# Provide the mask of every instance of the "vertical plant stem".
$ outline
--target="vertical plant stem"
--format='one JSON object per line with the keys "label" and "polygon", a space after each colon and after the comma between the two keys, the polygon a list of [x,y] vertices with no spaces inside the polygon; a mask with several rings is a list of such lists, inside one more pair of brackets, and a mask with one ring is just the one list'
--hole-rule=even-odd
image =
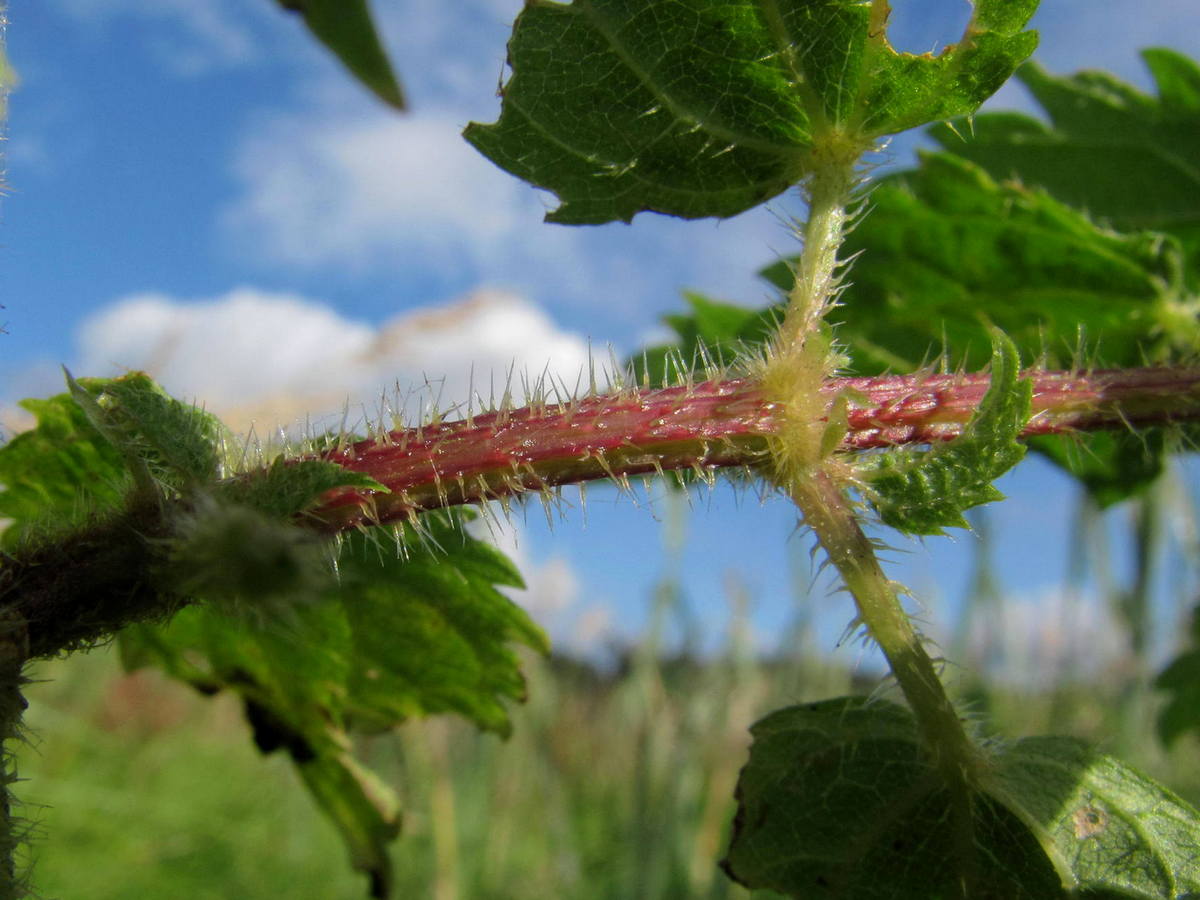
{"label": "vertical plant stem", "polygon": [[818,471],[809,479],[791,486],[792,496],[855,599],[861,621],[879,645],[915,715],[927,745],[950,782],[960,782],[976,768],[978,757],[933,664],[899,599],[897,585],[887,578],[843,491],[826,472]]}
{"label": "vertical plant stem", "polygon": [[847,221],[846,206],[853,196],[855,155],[831,156],[809,181],[809,217],[803,230],[804,246],[787,312],[763,376],[764,395],[780,412],[779,432],[769,440],[777,483],[791,496],[855,599],[861,623],[880,647],[914,713],[931,759],[943,774],[965,832],[969,835],[970,782],[980,759],[942,685],[936,669],[900,601],[897,586],[887,578],[845,492],[842,464],[832,452],[842,437],[829,431],[837,428],[835,405],[820,399],[820,387],[836,362],[821,328],[822,320],[837,298],[839,251]]}
{"label": "vertical plant stem", "polygon": [[16,781],[14,744],[22,737],[22,718],[26,705],[22,690],[25,680],[22,673],[28,654],[27,632],[23,621],[11,615],[0,614],[0,900],[14,900],[26,896],[26,886],[16,860],[16,851],[25,834],[23,824],[13,811],[14,800],[9,787]]}
{"label": "vertical plant stem", "polygon": [[776,340],[776,353],[789,353],[800,347],[815,333],[837,294],[838,251],[844,235],[848,217],[847,206],[857,181],[853,166],[859,154],[858,148],[846,158],[830,160],[828,164],[815,170],[807,186],[809,208],[802,232],[803,250],[795,271],[795,282],[789,297],[788,309]]}

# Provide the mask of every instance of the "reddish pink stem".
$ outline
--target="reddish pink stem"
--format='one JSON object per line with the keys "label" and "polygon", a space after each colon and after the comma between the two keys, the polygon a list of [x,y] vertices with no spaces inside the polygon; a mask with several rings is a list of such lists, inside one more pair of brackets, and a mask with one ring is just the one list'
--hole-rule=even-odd
{"label": "reddish pink stem", "polygon": [[[763,461],[767,437],[776,431],[778,408],[764,399],[755,380],[733,379],[673,388],[638,390],[479,415],[467,420],[396,432],[325,453],[322,457],[367,474],[390,489],[388,494],[341,489],[330,492],[315,513],[327,528],[338,530],[359,522],[387,522],[405,519],[422,510],[492,499],[569,483],[682,469],[706,471],[722,467],[755,466]],[[1025,436],[1200,420],[1200,369],[1147,368],[1090,372],[1033,372],[1026,375],[1034,384],[1032,413]],[[959,375],[920,375],[830,379],[822,390],[830,400],[844,391],[850,392],[849,430],[842,445],[848,450],[945,441],[958,435],[984,396],[991,376],[980,373]]]}

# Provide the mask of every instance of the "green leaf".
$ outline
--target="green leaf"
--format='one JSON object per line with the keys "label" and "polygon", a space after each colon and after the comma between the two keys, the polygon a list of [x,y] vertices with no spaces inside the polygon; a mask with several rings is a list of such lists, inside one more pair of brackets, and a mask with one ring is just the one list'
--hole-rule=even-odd
{"label": "green leaf", "polygon": [[1041,736],[1022,739],[998,753],[992,776],[983,789],[1015,811],[1031,827],[1072,890],[1087,897],[1193,898],[1200,889],[1200,813],[1164,787],[1115,757],[1100,753],[1080,740],[1064,737]]}
{"label": "green leaf", "polygon": [[[1081,366],[1110,367],[1187,362],[1200,344],[1200,308],[1183,281],[1184,258],[1176,240],[1154,233],[1118,234],[1102,227],[1038,189],[997,181],[973,163],[947,154],[926,154],[917,169],[884,181],[870,195],[870,210],[845,242],[844,255],[858,254],[839,313],[838,341],[848,350],[856,373],[909,372],[943,353],[948,367],[975,370],[985,365],[990,348],[989,325],[997,326],[1014,341],[1026,361],[1061,367]],[[1037,439],[1033,446],[1077,476],[1103,505],[1116,501],[1143,487],[1162,467],[1162,454],[1131,436],[1088,435]],[[763,273],[784,292],[792,286],[790,263],[782,260]]]}
{"label": "green leaf", "polygon": [[973,801],[969,832],[952,809],[948,790],[923,750],[910,711],[886,701],[845,698],[779,710],[752,726],[754,742],[737,790],[739,804],[731,846],[723,865],[734,879],[751,888],[769,888],[797,898],[948,900],[965,896],[981,898],[1044,900],[1068,896],[1181,899],[1200,888],[1200,815],[1162,787],[1122,763],[1069,738],[1038,737],[1019,741],[995,751]]}
{"label": "green leaf", "polygon": [[1180,653],[1156,679],[1155,686],[1168,695],[1167,702],[1159,712],[1158,725],[1159,735],[1164,744],[1170,745],[1186,733],[1200,730],[1200,606],[1192,612],[1190,635],[1191,647]]}
{"label": "green leaf", "polygon": [[[844,256],[857,254],[839,315],[838,340],[848,348],[855,372],[871,375],[893,369],[909,371],[944,352],[951,368],[979,369],[991,354],[991,324],[1010,336],[1026,360],[1043,359],[1050,365],[1128,366],[1170,362],[1188,356],[1200,342],[1196,303],[1182,282],[1183,258],[1177,243],[1156,233],[1115,234],[1043,192],[1017,183],[999,182],[970,161],[940,153],[922,155],[920,167],[884,181],[870,194],[870,209],[845,242]],[[764,271],[764,276],[785,291],[792,286],[790,263],[783,260]]]}
{"label": "green leaf", "polygon": [[387,846],[400,835],[400,807],[395,792],[349,754],[344,753],[336,757],[319,756],[296,764],[305,785],[316,802],[338,830],[347,846],[352,867],[365,873],[369,880],[369,897],[386,898],[391,896],[393,876]]}
{"label": "green leaf", "polygon": [[958,438],[924,452],[890,451],[870,458],[858,468],[868,485],[866,494],[885,524],[911,534],[942,534],[945,527],[969,527],[963,511],[1004,497],[991,483],[1023,459],[1026,449],[1017,439],[1029,418],[1033,385],[1027,380],[1018,382],[1020,362],[1015,345],[997,331],[993,351],[991,383],[979,407]]}
{"label": "green leaf", "polygon": [[716,301],[694,292],[684,292],[684,298],[691,310],[690,314],[672,314],[663,317],[663,322],[675,331],[678,337],[677,344],[652,347],[630,358],[629,362],[639,383],[644,381],[653,386],[664,386],[677,383],[681,377],[704,367],[706,360],[718,365],[732,363],[766,342],[776,329],[778,318],[774,310],[755,310]]}
{"label": "green leaf", "polygon": [[303,511],[322,497],[327,491],[341,487],[353,487],[387,493],[386,487],[365,474],[348,470],[332,462],[314,459],[288,461],[278,456],[267,469],[224,482],[218,486],[216,493],[219,499],[247,506],[273,517],[287,518]]}
{"label": "green leaf", "polygon": [[738,805],[730,848],[722,865],[733,879],[750,888],[767,888],[797,898],[959,900],[962,880],[974,876],[968,896],[976,900],[1045,900],[1063,896],[1060,879],[1036,839],[1015,814],[996,801],[981,796],[973,809],[974,840],[964,844],[961,822],[952,815],[950,795],[922,748],[911,713],[887,701],[842,698],[779,710],[753,725],[750,759],[740,775],[736,794]]}
{"label": "green leaf", "polygon": [[554,191],[563,203],[546,219],[573,225],[631,219],[638,211],[651,210],[689,218],[736,215],[782,192],[810,172],[814,152],[865,152],[877,138],[948,117],[971,114],[1035,48],[1036,34],[1021,30],[1036,6],[1036,0],[981,0],[962,40],[937,57],[896,53],[886,40],[887,3],[858,0],[735,0],[719,4],[703,0],[578,0],[570,5],[533,0],[517,19],[508,52],[513,75],[504,87],[501,117],[495,125],[470,124],[464,137],[498,165],[530,183]]}
{"label": "green leaf", "polygon": [[348,538],[339,561],[343,592],[354,599],[343,604],[353,634],[355,658],[379,662],[357,666],[350,680],[350,707],[356,724],[369,729],[382,728],[412,715],[453,712],[469,718],[482,728],[506,734],[511,730],[503,699],[524,700],[525,685],[508,642],[518,642],[543,652],[549,649],[544,635],[521,608],[500,593],[493,585],[524,587],[518,571],[494,546],[458,533],[445,519],[427,525],[426,546],[410,548],[405,559],[386,547],[383,553],[365,537]]}
{"label": "green leaf", "polygon": [[1125,230],[1153,229],[1177,236],[1188,250],[1192,284],[1200,280],[1200,66],[1186,57],[1169,49],[1148,49],[1142,55],[1156,83],[1158,97],[1144,95],[1108,73],[1088,71],[1065,77],[1052,76],[1034,63],[1023,67],[1017,75],[1049,116],[1050,126],[1026,116],[1011,113],[981,114],[967,127],[934,126],[931,133],[944,147],[983,166],[997,178],[1017,178],[1029,185],[1042,187],[1061,200]]}
{"label": "green leaf", "polygon": [[3,533],[3,546],[11,550],[30,530],[42,527],[66,530],[90,514],[117,508],[129,485],[129,476],[120,454],[94,427],[71,395],[62,394],[46,399],[25,399],[19,405],[36,416],[36,427],[13,437],[0,450],[0,517],[12,520]]}
{"label": "green leaf", "polygon": [[315,798],[340,831],[354,861],[378,887],[391,879],[383,844],[396,834],[395,799],[350,755],[352,733],[387,730],[409,717],[444,712],[458,713],[483,728],[505,734],[510,728],[505,701],[523,699],[525,688],[511,644],[521,643],[544,652],[546,638],[524,611],[496,588],[522,585],[515,567],[495,548],[471,537],[447,515],[430,514],[420,519],[420,532],[406,525],[400,548],[374,534],[356,534],[345,540],[338,561],[338,585],[308,603],[291,605],[286,616],[259,619],[222,615],[218,607],[198,605],[181,610],[166,626],[136,625],[119,634],[122,659],[128,669],[152,665],[207,694],[228,690],[242,698],[262,752],[284,749],[291,755]]}
{"label": "green leaf", "polygon": [[366,0],[276,0],[282,8],[301,13],[312,34],[333,53],[359,81],[385,103],[399,110],[405,109],[405,98],[375,27]]}
{"label": "green leaf", "polygon": [[183,403],[171,397],[145,373],[135,372],[113,379],[86,379],[78,382],[67,372],[67,381],[71,394],[94,426],[125,458],[136,478],[140,475],[174,490],[188,490],[216,479],[220,470],[220,449],[226,436],[225,428],[217,418],[193,405]]}

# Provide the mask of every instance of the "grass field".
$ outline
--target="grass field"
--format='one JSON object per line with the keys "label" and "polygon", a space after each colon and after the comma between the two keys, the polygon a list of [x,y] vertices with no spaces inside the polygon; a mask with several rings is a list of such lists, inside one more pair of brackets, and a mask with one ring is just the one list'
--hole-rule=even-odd
{"label": "grass field", "polygon": [[[397,734],[368,740],[359,750],[401,791],[406,832],[394,849],[398,898],[530,898],[730,898],[751,896],[728,882],[718,869],[733,811],[732,792],[748,743],[747,728],[760,714],[782,704],[871,689],[853,685],[847,671],[814,656],[766,663],[736,648],[706,663],[662,659],[648,647],[633,651],[614,674],[562,660],[528,659],[530,702],[514,711],[515,734],[506,742],[449,718],[410,723]],[[44,664],[29,692],[31,744],[21,753],[19,794],[42,833],[32,844],[38,895],[61,900],[123,898],[362,898],[366,881],[350,871],[336,837],[311,805],[283,756],[262,757],[253,747],[237,704],[228,698],[204,699],[147,671],[124,677],[111,651]],[[1159,776],[1193,801],[1200,799],[1196,745],[1186,741],[1169,757],[1149,738],[1153,705],[1146,693],[1093,683],[1053,693],[974,692],[969,704],[1010,736],[1049,730],[1090,736]]]}

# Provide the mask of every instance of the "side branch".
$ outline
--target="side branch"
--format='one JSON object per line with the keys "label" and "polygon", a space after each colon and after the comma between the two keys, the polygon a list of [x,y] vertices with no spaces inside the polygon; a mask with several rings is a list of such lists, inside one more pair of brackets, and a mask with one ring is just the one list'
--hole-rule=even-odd
{"label": "side branch", "polygon": [[[778,408],[765,401],[756,379],[733,379],[672,388],[621,392],[573,401],[474,416],[471,420],[393,432],[323,454],[348,469],[366,473],[390,489],[390,495],[343,489],[331,492],[314,514],[317,529],[334,532],[354,525],[400,521],[426,510],[505,497],[582,481],[682,470],[707,471],[724,467],[754,467],[764,459],[768,439],[779,427]],[[1088,372],[1031,372],[1026,376],[1034,382],[1032,415],[1024,436],[1200,421],[1200,368],[1147,368]],[[826,410],[839,394],[849,399],[848,429],[842,449],[858,450],[950,440],[959,435],[988,389],[989,374],[921,375],[829,379],[822,388]]]}
{"label": "side branch", "polygon": [[[701,476],[723,467],[757,468],[767,460],[769,440],[779,426],[780,409],[765,400],[757,381],[737,379],[666,389],[634,391],[475,416],[470,420],[395,432],[326,452],[322,457],[367,474],[390,489],[390,494],[335,488],[296,523],[324,535],[358,526],[403,521],[430,509],[507,497],[587,480],[695,469]],[[131,622],[164,618],[192,600],[161,581],[179,502],[137,502],[80,530],[5,557],[0,570],[0,614],[23,629],[23,656],[34,659],[97,643]],[[1087,373],[1042,372],[1029,374],[1035,385],[1032,415],[1026,435],[1200,421],[1200,368],[1163,368]],[[849,403],[846,451],[947,440],[959,434],[987,390],[989,375],[970,375],[830,379],[821,390],[825,411],[842,395]]]}

